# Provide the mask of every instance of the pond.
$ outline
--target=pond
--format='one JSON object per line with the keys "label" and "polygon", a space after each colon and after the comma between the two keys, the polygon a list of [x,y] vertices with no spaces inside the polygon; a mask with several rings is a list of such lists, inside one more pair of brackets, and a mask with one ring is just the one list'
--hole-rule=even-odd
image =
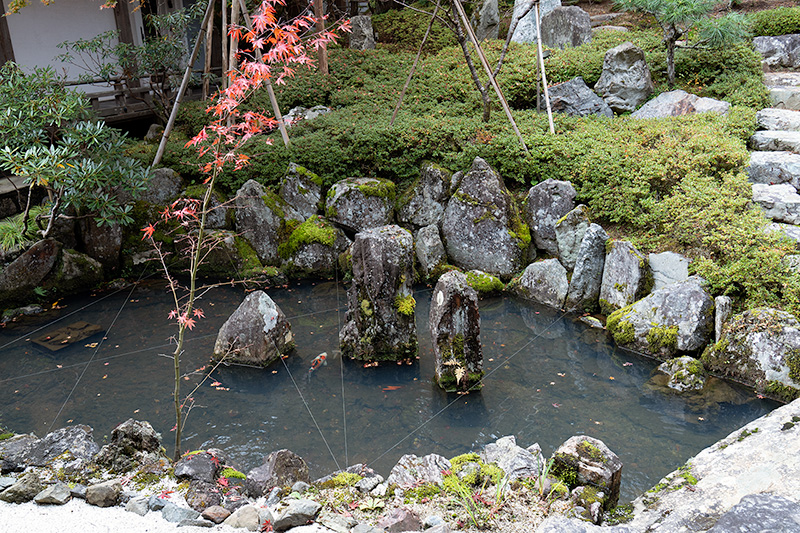
{"label": "pond", "polygon": [[[623,461],[622,500],[631,500],[705,447],[778,406],[773,402],[757,399],[752,392],[717,381],[710,396],[686,398],[668,394],[648,383],[656,362],[616,348],[602,332],[551,309],[505,297],[488,297],[480,301],[481,331],[486,374],[483,390],[466,395],[446,394],[432,384],[433,359],[427,321],[431,288],[419,287],[415,294],[420,357],[414,364],[385,364],[374,368],[338,357],[338,328],[345,322],[345,287],[332,282],[304,282],[266,290],[290,319],[298,347],[288,358],[265,369],[221,365],[193,394],[195,405],[187,422],[183,446],[187,450],[219,446],[244,472],[259,465],[270,451],[287,447],[308,461],[313,479],[353,463],[366,463],[385,476],[403,453],[438,453],[448,457],[478,449],[504,435],[514,435],[523,448],[538,442],[547,457],[571,435],[586,434],[603,440]],[[170,300],[162,283],[142,282],[138,286],[61,301],[47,312],[0,328],[0,424],[18,432],[34,432],[39,436],[69,424],[89,424],[102,444],[115,425],[131,417],[148,421],[162,434],[168,450],[173,442],[172,369],[170,337],[176,332],[168,318]],[[181,389],[189,394],[204,374],[190,372],[206,365],[220,326],[244,299],[243,289],[223,286],[207,294],[200,304],[205,316],[189,334],[182,366],[187,373]],[[99,325],[106,331],[52,353],[30,341],[79,320]],[[311,363],[320,352],[329,353],[327,364],[310,373]]]}

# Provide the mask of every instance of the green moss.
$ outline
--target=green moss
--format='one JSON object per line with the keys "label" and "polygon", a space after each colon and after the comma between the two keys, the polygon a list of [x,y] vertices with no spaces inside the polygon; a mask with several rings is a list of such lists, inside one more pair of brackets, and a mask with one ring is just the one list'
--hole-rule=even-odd
{"label": "green moss", "polygon": [[414,316],[416,302],[412,295],[400,296],[399,294],[395,299],[395,306],[398,312],[399,313],[406,316]]}
{"label": "green moss", "polygon": [[429,500],[441,494],[442,488],[435,484],[431,483],[427,483],[420,486],[407,489],[404,493],[404,503],[407,504],[417,503]]}
{"label": "green moss", "polygon": [[752,430],[746,430],[746,429],[741,432],[737,438],[737,442],[741,442],[742,441],[746,438],[758,432],[760,428],[755,428]]}
{"label": "green moss", "polygon": [[554,460],[550,472],[551,475],[562,481],[568,486],[570,490],[573,489],[579,485],[578,476],[578,471],[575,465],[575,458],[569,455],[559,453],[554,456]]}
{"label": "green moss", "polygon": [[669,351],[674,351],[677,346],[677,340],[678,326],[670,326],[664,327],[658,326],[654,326],[648,331],[647,338],[648,346],[651,352],[656,353],[663,348]]}
{"label": "green moss", "polygon": [[631,521],[634,517],[633,510],[633,503],[626,503],[628,504],[619,505],[607,512],[604,516],[603,525],[614,525],[623,524]]}
{"label": "green moss", "polygon": [[480,457],[477,453],[472,452],[459,455],[450,459],[451,467],[452,472],[456,473],[461,471],[464,465],[468,463],[473,462],[481,463]]}
{"label": "green moss", "polygon": [[328,221],[318,215],[314,215],[305,221],[299,224],[292,232],[287,241],[278,246],[278,254],[284,259],[288,259],[294,255],[301,246],[316,243],[329,247],[334,245],[336,237],[336,230]]}
{"label": "green moss", "polygon": [[789,369],[789,377],[796,382],[800,384],[800,349],[794,348],[796,349],[790,349],[786,355],[785,354],[784,360]]}
{"label": "green moss", "polygon": [[769,381],[764,388],[764,393],[770,397],[785,403],[789,403],[798,398],[800,398],[800,389],[793,387],[787,386],[777,381]]}
{"label": "green moss", "polygon": [[266,207],[270,209],[275,215],[282,219],[286,219],[286,216],[284,208],[287,203],[279,196],[268,189],[262,197],[262,199]]}
{"label": "green moss", "polygon": [[240,272],[245,273],[249,273],[262,268],[262,263],[261,263],[257,253],[250,243],[245,238],[238,236],[234,236],[234,247],[236,248],[238,256],[241,262],[240,265]]}
{"label": "green moss", "polygon": [[362,192],[365,196],[372,197],[378,197],[387,199],[390,204],[394,204],[396,193],[396,185],[391,181],[383,179],[379,179],[375,181],[365,184],[361,184],[357,186],[358,190]]}
{"label": "green moss", "polygon": [[593,461],[605,463],[607,459],[604,455],[600,449],[599,449],[589,441],[584,440],[577,445],[577,449],[588,457]]}
{"label": "green moss", "polygon": [[618,345],[623,345],[631,343],[635,340],[635,330],[632,323],[624,319],[631,312],[631,306],[627,306],[614,312],[608,316],[606,325],[608,330],[611,334]]}
{"label": "green moss", "polygon": [[505,471],[501,468],[493,463],[489,464],[481,463],[481,468],[480,473],[482,478],[490,481],[494,485],[499,485],[500,483],[506,475]]}
{"label": "green moss", "polygon": [[366,299],[362,299],[360,303],[360,308],[363,315],[367,317],[371,317],[372,316],[374,312],[371,307],[370,301]]}
{"label": "green moss", "polygon": [[246,479],[246,475],[239,471],[229,467],[224,467],[220,473],[220,477],[231,479]]}
{"label": "green moss", "polygon": [[609,302],[603,298],[599,298],[598,301],[600,309],[600,312],[604,315],[608,316],[615,311],[615,307]]}
{"label": "green moss", "polygon": [[344,487],[352,487],[364,477],[350,472],[341,472],[319,485],[319,489],[332,489]]}
{"label": "green moss", "polygon": [[3,432],[5,433],[0,433],[0,441],[6,440],[14,436],[15,434],[12,432]]}
{"label": "green moss", "polygon": [[614,289],[619,292],[624,292],[626,291],[628,286],[627,283],[615,283],[614,285]]}
{"label": "green moss", "polygon": [[320,187],[324,187],[324,182],[322,178],[316,174],[308,170],[304,167],[299,165],[295,165],[295,171],[297,174],[305,177]]}
{"label": "green moss", "polygon": [[692,473],[690,465],[688,463],[679,469],[679,476],[684,479],[687,484],[693,486],[697,484],[698,482],[697,478]]}
{"label": "green moss", "polygon": [[478,272],[470,271],[466,273],[466,278],[468,285],[481,295],[496,292],[501,292],[505,287],[502,281],[498,278],[483,272]]}

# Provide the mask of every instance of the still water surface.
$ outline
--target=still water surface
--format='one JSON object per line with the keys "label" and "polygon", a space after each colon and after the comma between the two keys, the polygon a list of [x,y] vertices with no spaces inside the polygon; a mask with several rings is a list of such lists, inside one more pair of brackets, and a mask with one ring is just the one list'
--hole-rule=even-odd
{"label": "still water surface", "polygon": [[[185,432],[184,449],[215,447],[224,448],[243,471],[261,464],[263,456],[276,449],[289,448],[307,460],[315,478],[351,463],[365,462],[385,476],[403,453],[438,453],[449,457],[477,449],[503,435],[514,435],[523,448],[538,441],[546,457],[571,435],[586,434],[603,440],[624,461],[622,499],[631,500],[703,448],[777,406],[772,402],[756,399],[751,392],[718,383],[712,401],[687,400],[655,390],[647,383],[656,365],[653,361],[616,349],[603,334],[555,311],[507,298],[488,298],[481,300],[482,340],[487,375],[483,391],[463,396],[444,393],[432,384],[433,360],[427,322],[431,289],[421,288],[416,294],[420,358],[415,364],[368,368],[337,356],[338,330],[344,319],[345,289],[331,282],[297,284],[266,290],[290,319],[298,346],[289,358],[266,369],[221,366],[193,395],[195,402]],[[102,441],[118,423],[130,417],[150,421],[170,448],[174,421],[171,399],[172,371],[170,337],[176,331],[167,319],[171,302],[160,283],[142,283],[136,288],[61,301],[59,308],[0,329],[0,424],[19,432],[33,432],[40,436],[65,424],[88,424],[94,428],[96,440]],[[189,334],[183,366],[187,373],[206,364],[219,328],[244,298],[242,289],[218,288],[200,303],[206,317]],[[101,325],[106,332],[51,354],[28,340],[80,320]],[[311,362],[321,351],[329,354],[327,365],[309,373]],[[199,372],[182,382],[188,394],[201,379]]]}

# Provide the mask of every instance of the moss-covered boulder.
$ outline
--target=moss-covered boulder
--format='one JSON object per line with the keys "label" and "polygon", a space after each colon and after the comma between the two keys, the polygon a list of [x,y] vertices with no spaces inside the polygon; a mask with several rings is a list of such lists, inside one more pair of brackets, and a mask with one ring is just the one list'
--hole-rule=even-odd
{"label": "moss-covered boulder", "polygon": [[602,496],[598,496],[603,508],[607,510],[615,506],[618,502],[620,490],[622,463],[618,456],[605,445],[601,440],[583,435],[578,435],[570,438],[557,449],[553,456],[553,465],[551,472],[567,484],[572,489],[579,486],[587,486],[592,487],[602,492]]}
{"label": "moss-covered boulder", "polygon": [[686,280],[655,291],[645,298],[612,313],[607,319],[607,328],[618,345],[655,356],[664,360],[672,358],[677,352],[696,352],[708,344],[713,333],[714,321],[714,301],[705,289],[701,278],[694,276]]}
{"label": "moss-covered boulder", "polygon": [[682,356],[662,363],[656,370],[668,376],[667,387],[678,392],[691,391],[700,391],[706,386],[706,373],[701,361],[690,356]]}
{"label": "moss-covered boulder", "polygon": [[329,190],[326,198],[325,215],[331,221],[353,232],[358,232],[363,230],[387,225],[392,222],[396,192],[395,184],[389,180],[372,178],[348,178],[335,183]]}
{"label": "moss-covered boulder", "polygon": [[482,158],[475,158],[469,172],[463,177],[457,190],[448,203],[442,225],[442,233],[447,253],[455,265],[466,270],[477,269],[507,280],[523,267],[530,241],[529,229],[520,216],[513,197],[505,186],[501,177]]}
{"label": "moss-covered boulder", "polygon": [[450,195],[451,175],[448,171],[432,163],[424,163],[419,177],[398,200],[397,217],[399,223],[406,227],[415,229],[435,224],[440,224]]}
{"label": "moss-covered boulder", "polygon": [[4,307],[30,303],[34,289],[40,286],[50,274],[58,262],[62,245],[53,239],[46,239],[36,243],[10,263],[0,267],[0,301]]}
{"label": "moss-covered boulder", "polygon": [[466,391],[479,387],[484,373],[482,349],[480,341],[480,320],[477,292],[470,287],[464,274],[457,271],[451,271],[442,275],[434,288],[429,315],[429,323],[435,360],[435,381],[447,392]]}
{"label": "moss-covered boulder", "polygon": [[553,257],[558,256],[558,248],[555,233],[555,225],[562,217],[575,208],[576,191],[570,182],[548,178],[548,179],[530,188],[525,200],[523,209],[525,220],[529,226],[531,235],[537,248],[543,250]]}
{"label": "moss-covered boulder", "polygon": [[323,182],[322,178],[303,167],[291,162],[286,173],[280,184],[279,196],[290,205],[304,220],[318,213],[321,203]]}
{"label": "moss-covered boulder", "polygon": [[348,292],[348,308],[345,325],[338,334],[343,355],[359,360],[404,360],[417,356],[417,342],[415,318],[415,301],[412,294],[413,272],[413,239],[408,231],[396,225],[389,225],[363,231],[356,234],[352,248],[352,260],[353,280]]}
{"label": "moss-covered boulder", "polygon": [[558,309],[563,309],[569,286],[567,271],[558,259],[546,259],[528,265],[522,275],[509,283],[508,287],[511,292],[519,297]]}
{"label": "moss-covered boulder", "polygon": [[263,188],[260,184],[250,179],[237,192],[234,201],[236,217],[236,228],[240,235],[249,241],[257,253],[262,263],[266,265],[278,265],[280,260],[278,249],[279,244],[289,231],[291,221],[300,219],[292,207],[276,194]]}
{"label": "moss-covered boulder", "polygon": [[600,311],[607,315],[644,297],[653,286],[653,278],[648,265],[647,257],[640,252],[628,241],[610,241],[606,247],[606,255],[599,297]]}
{"label": "moss-covered boulder", "polygon": [[579,249],[585,234],[590,225],[587,206],[583,205],[579,205],[557,221],[554,228],[559,260],[567,270],[572,271],[575,267]]}
{"label": "moss-covered boulder", "polygon": [[318,215],[312,215],[305,221],[295,228],[286,241],[280,245],[278,251],[282,261],[283,270],[293,277],[301,278],[310,277],[333,277],[338,266],[339,255],[346,251],[351,243],[343,231]]}
{"label": "moss-covered boulder", "polygon": [[757,390],[785,401],[800,396],[800,323],[795,316],[781,310],[769,308],[756,308],[737,315],[724,327],[720,341],[706,349],[702,356],[702,361],[709,370],[729,377],[753,387]]}

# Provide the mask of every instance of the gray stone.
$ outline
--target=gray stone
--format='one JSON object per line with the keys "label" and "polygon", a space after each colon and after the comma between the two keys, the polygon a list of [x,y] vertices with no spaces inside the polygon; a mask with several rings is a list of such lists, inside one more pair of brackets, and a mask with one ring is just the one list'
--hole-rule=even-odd
{"label": "gray stone", "polygon": [[338,336],[343,355],[359,360],[402,360],[415,357],[417,353],[416,325],[414,312],[415,302],[412,295],[413,269],[413,240],[409,232],[395,225],[390,225],[362,231],[356,235],[352,248],[353,280],[348,292],[348,310],[345,318],[346,322]]}
{"label": "gray stone", "polygon": [[351,533],[385,533],[385,530],[366,524],[357,524],[351,531]]}
{"label": "gray stone", "polygon": [[317,215],[312,215],[292,232],[286,243],[279,248],[279,252],[283,258],[283,270],[294,278],[311,277],[334,277],[340,255],[347,250],[352,243],[343,230],[334,226],[325,219]]}
{"label": "gray stone", "polygon": [[75,293],[84,291],[88,288],[98,286],[103,280],[103,266],[96,260],[85,254],[64,248],[61,255],[61,261],[50,280],[43,284],[44,289],[54,289],[60,293]]}
{"label": "gray stone", "polygon": [[793,225],[789,224],[773,223],[767,226],[767,231],[776,231],[780,232],[790,239],[795,240],[800,246],[800,226]]}
{"label": "gray stone", "polygon": [[626,42],[607,51],[604,58],[602,73],[594,88],[612,110],[618,113],[633,111],[648,99],[654,90],[654,86],[645,59],[644,52],[630,42]]}
{"label": "gray stone", "polygon": [[144,140],[149,143],[158,143],[163,135],[164,130],[164,126],[159,124],[154,123],[149,126],[146,134],[145,135]]}
{"label": "gray stone", "polygon": [[629,241],[613,241],[608,244],[599,296],[600,311],[607,316],[614,311],[628,305],[645,296],[653,282],[653,277],[649,270],[648,263],[644,256]]}
{"label": "gray stone", "polygon": [[148,508],[152,511],[161,511],[168,502],[169,501],[156,495],[151,495],[148,501]]}
{"label": "gray stone", "polygon": [[295,500],[290,500],[288,506],[278,513],[272,525],[275,531],[284,531],[299,526],[301,526],[316,518],[322,507],[320,504],[314,501],[305,499],[299,499]]}
{"label": "gray stone", "polygon": [[4,476],[0,478],[0,492],[1,492],[6,489],[13,485],[16,481],[16,479],[12,477]]}
{"label": "gray stone", "polygon": [[280,184],[279,195],[286,203],[293,207],[296,213],[304,220],[318,213],[322,199],[322,178],[295,163],[290,164]]}
{"label": "gray stone", "polygon": [[613,112],[606,102],[586,85],[582,77],[576,77],[569,81],[549,87],[549,95],[551,106],[553,111],[572,116],[600,115],[611,118],[613,117]]}
{"label": "gray stone", "polygon": [[262,263],[266,265],[277,265],[279,261],[278,247],[279,243],[279,235],[284,227],[287,219],[299,219],[300,217],[281,197],[265,189],[257,181],[249,180],[237,191],[234,201],[236,220],[236,228],[240,235],[249,241]]}
{"label": "gray stone", "polygon": [[24,304],[30,299],[32,292],[36,287],[40,286],[53,269],[59,256],[62,247],[58,242],[52,239],[40,240],[0,271],[0,299],[4,306],[11,306],[15,303]]}
{"label": "gray stone", "polygon": [[48,465],[58,458],[60,464],[59,467],[69,472],[74,472],[84,467],[99,451],[99,447],[93,440],[91,427],[84,425],[76,425],[59,429],[50,433],[43,438],[31,444],[21,458],[22,462],[27,465],[40,466]]}
{"label": "gray stone", "polygon": [[757,131],[751,136],[749,145],[752,149],[758,151],[779,151],[800,152],[800,132],[788,131]]}
{"label": "gray stone", "polygon": [[177,527],[194,527],[211,528],[215,526],[214,522],[200,518],[185,518],[178,523]]}
{"label": "gray stone", "polygon": [[234,362],[262,366],[267,366],[276,361],[282,355],[289,352],[295,345],[290,325],[283,312],[264,291],[254,291],[248,295],[239,307],[220,328],[214,348],[214,359],[219,360],[224,358],[226,362]]}
{"label": "gray stone", "polygon": [[200,451],[197,453],[193,453],[185,455],[178,460],[174,466],[174,474],[176,478],[202,481],[209,482],[214,482],[219,468],[219,460],[206,451]]}
{"label": "gray stone", "polygon": [[652,292],[649,296],[615,312],[608,317],[607,326],[614,339],[619,345],[653,355],[664,360],[670,358],[677,352],[692,352],[703,348],[710,340],[713,333],[713,300],[703,286],[702,279],[694,276],[686,280]]}
{"label": "gray stone", "polygon": [[399,223],[412,229],[416,229],[434,224],[440,225],[442,220],[447,202],[450,196],[451,174],[444,169],[432,163],[425,163],[422,167],[419,178],[412,183],[408,190],[398,201],[397,218]]}
{"label": "gray stone", "polygon": [[148,455],[165,457],[161,451],[161,437],[147,421],[138,421],[130,418],[112,429],[110,443],[103,447],[93,460],[98,464],[104,466],[115,472],[127,472]]}
{"label": "gray stone", "polygon": [[778,495],[767,493],[760,494],[750,494],[743,497],[739,503],[722,515],[715,525],[710,529],[708,533],[727,533],[731,532],[748,533],[758,533],[766,531],[779,532],[785,532],[800,531],[800,506],[797,502]]}
{"label": "gray stone", "polygon": [[24,503],[32,500],[42,491],[44,487],[38,475],[34,471],[29,471],[18,478],[14,484],[0,492],[0,500],[10,503]]}
{"label": "gray stone", "polygon": [[541,16],[541,30],[542,44],[548,47],[562,49],[566,47],[577,47],[591,41],[592,32],[590,16],[586,11],[576,6],[557,7],[550,12]]}
{"label": "gray stone", "polygon": [[161,510],[162,517],[168,522],[174,523],[178,523],[188,519],[196,519],[200,517],[200,513],[192,509],[179,506],[172,502],[166,502],[164,506]]}
{"label": "gray stone", "polygon": [[574,269],[577,259],[579,249],[590,223],[589,219],[586,213],[586,207],[583,205],[579,205],[559,220],[555,226],[555,232],[558,249],[558,258],[565,268],[570,271]]}
{"label": "gray stone", "polygon": [[644,104],[641,108],[631,114],[631,118],[661,118],[679,116],[695,113],[713,112],[722,115],[727,115],[730,108],[730,103],[710,98],[700,97],[681,90],[675,90],[669,92],[665,92]]}
{"label": "gray stone", "polygon": [[768,89],[770,104],[773,108],[778,108],[790,110],[800,110],[800,87],[796,86],[768,86],[767,89]]}
{"label": "gray stone", "polygon": [[424,277],[429,278],[436,273],[438,269],[446,263],[447,257],[444,246],[442,242],[439,229],[437,225],[433,224],[422,228],[417,232],[415,240],[415,248],[416,256],[420,264],[421,270]]}
{"label": "gray stone", "polygon": [[246,529],[250,531],[257,531],[261,524],[258,510],[253,505],[244,505],[236,510],[222,522],[223,525],[238,529]]}
{"label": "gray stone", "polygon": [[622,463],[617,455],[613,452],[599,439],[583,435],[578,435],[570,438],[557,449],[554,455],[554,463],[564,468],[572,469],[577,475],[577,484],[582,485],[590,485],[599,489],[607,495],[607,499],[603,503],[603,507],[607,510],[615,506],[618,502],[622,467]]}
{"label": "gray stone", "polygon": [[785,151],[772,152],[768,151],[755,151],[751,153],[749,163],[747,169],[749,180],[753,183],[770,185],[786,183],[790,184],[796,189],[800,187],[800,155]]}
{"label": "gray stone", "polygon": [[526,197],[523,210],[526,222],[530,230],[531,236],[536,247],[543,250],[552,256],[558,256],[558,248],[556,240],[555,228],[556,222],[569,212],[575,208],[576,191],[570,182],[548,179],[530,188]]}
{"label": "gray stone", "polygon": [[[749,495],[765,493],[783,497],[795,502],[800,491],[800,463],[796,460],[800,452],[800,423],[800,400],[796,400],[734,431],[728,436],[700,452],[684,466],[668,475],[655,487],[635,500],[633,518],[627,525],[633,531],[705,531],[711,528],[718,519]],[[756,529],[724,529],[721,531],[779,531],[759,522]],[[799,527],[794,527],[785,531],[797,531]]]}
{"label": "gray stone", "polygon": [[479,11],[474,12],[473,17],[473,25],[475,29],[476,36],[479,42],[488,39],[497,39],[499,34],[500,18],[498,0],[484,0]]}
{"label": "gray stone", "polygon": [[377,527],[381,528],[388,533],[399,533],[413,531],[420,531],[422,527],[422,523],[418,515],[413,511],[407,508],[400,507],[391,510],[386,514],[380,517],[377,521]]}
{"label": "gray stone", "polygon": [[72,497],[85,500],[86,496],[87,487],[82,484],[77,484],[71,488],[71,493]]}
{"label": "gray stone", "polygon": [[93,218],[79,219],[78,224],[80,229],[79,233],[83,252],[102,264],[106,272],[110,274],[116,273],[119,269],[123,236],[121,226],[117,224],[105,224],[99,227]]}
{"label": "gray stone", "polygon": [[557,259],[547,259],[530,264],[516,283],[511,284],[510,288],[516,296],[558,309],[563,309],[569,287],[567,271]]}
{"label": "gray stone", "polygon": [[800,195],[792,184],[786,183],[775,185],[766,185],[757,183],[752,185],[753,197],[753,201],[761,206],[766,216],[774,221],[783,222],[796,225],[800,224]]}
{"label": "gray stone", "polygon": [[149,501],[150,497],[145,495],[141,495],[133,498],[128,501],[125,506],[125,510],[136,514],[140,516],[145,516],[149,511]]}
{"label": "gray stone", "polygon": [[122,490],[121,482],[117,479],[113,479],[103,482],[94,484],[87,487],[86,496],[86,501],[91,505],[102,507],[108,507],[116,505],[119,501]]}
{"label": "gray stone", "polygon": [[633,533],[633,530],[624,525],[612,526],[599,526],[585,520],[576,518],[569,518],[563,515],[548,516],[536,529],[534,533]]}
{"label": "gray stone", "polygon": [[721,340],[717,344],[706,349],[702,356],[708,370],[729,376],[739,382],[763,391],[773,382],[791,388],[800,389],[800,380],[797,371],[796,353],[800,353],[800,322],[791,314],[780,310],[768,308],[755,308],[735,316],[723,329]]}
{"label": "gray stone", "polygon": [[357,232],[372,228],[384,226],[391,223],[393,215],[393,206],[395,198],[395,184],[388,180],[372,178],[349,178],[335,183],[328,192],[326,202],[326,217],[331,221],[351,231]]}
{"label": "gray stone", "polygon": [[474,388],[480,388],[483,375],[483,358],[480,337],[480,318],[477,292],[470,287],[464,274],[457,271],[450,271],[440,277],[433,291],[429,315],[429,325],[435,361],[435,380],[439,386],[449,392],[460,391],[468,391]]}
{"label": "gray stone", "polygon": [[304,493],[312,486],[307,483],[303,481],[298,481],[292,485],[291,490],[293,492],[297,492],[295,493],[302,494]]}
{"label": "gray stone", "polygon": [[[199,512],[201,512],[208,507],[222,504],[224,495],[220,490],[215,480],[211,481],[207,481],[196,479],[192,479],[185,494],[186,501],[191,508]],[[200,471],[198,475],[203,475]]]}
{"label": "gray stone", "polygon": [[658,290],[668,286],[685,280],[689,278],[688,268],[690,260],[680,254],[673,252],[664,252],[656,254],[652,253],[648,255],[648,264],[653,276],[653,290]]}
{"label": "gray stone", "polygon": [[64,505],[72,498],[69,487],[65,484],[61,482],[58,482],[49,486],[43,490],[34,497],[34,501],[38,504]]}
{"label": "gray stone", "polygon": [[392,469],[389,476],[386,481],[387,485],[395,484],[402,487],[413,485],[416,483],[427,483],[440,484],[443,478],[442,473],[443,470],[450,470],[452,467],[449,460],[437,454],[430,454],[422,457],[418,457],[413,454],[402,455],[402,457]]}
{"label": "gray stone", "polygon": [[516,207],[516,202],[501,178],[483,159],[476,157],[469,171],[463,178],[458,189],[447,205],[442,226],[442,234],[448,256],[455,265],[467,270],[477,269],[507,280],[520,269],[527,252],[527,244],[520,235],[522,222]]}
{"label": "gray stone", "polygon": [[375,49],[375,40],[371,17],[367,15],[359,15],[350,18],[351,28],[349,48],[357,50],[362,50]]}
{"label": "gray stone", "polygon": [[[535,43],[537,40],[537,24],[534,9],[531,9],[518,23],[511,40],[518,43]],[[539,15],[540,19],[551,12],[557,7],[561,7],[561,0],[542,0],[539,6]],[[514,6],[513,17],[516,18],[520,17],[530,2],[530,0],[515,0]]]}
{"label": "gray stone", "polygon": [[723,329],[728,320],[729,317],[732,310],[732,299],[727,296],[719,296],[715,298],[715,342],[719,342],[721,338]]}
{"label": "gray stone", "polygon": [[252,497],[257,498],[269,494],[273,487],[291,486],[298,481],[309,482],[308,465],[301,457],[287,449],[271,452],[264,460],[264,464],[249,471],[245,483],[246,490]]}
{"label": "gray stone", "polygon": [[700,391],[705,387],[706,381],[705,372],[701,362],[696,359],[689,356],[682,356],[665,362],[658,366],[657,370],[669,376],[667,387],[679,392],[692,391]]}
{"label": "gray stone", "polygon": [[504,471],[508,481],[527,477],[540,475],[546,463],[537,443],[526,449],[518,446],[514,436],[505,436],[492,443],[487,444],[480,453],[481,459],[485,464],[494,463]]}
{"label": "gray stone", "polygon": [[215,505],[205,508],[201,513],[201,517],[212,522],[216,524],[220,524],[232,514],[231,511],[219,505]]}
{"label": "gray stone", "polygon": [[789,68],[793,68],[800,67],[800,35],[793,34],[778,36],[761,36],[753,38],[753,45],[757,52],[761,54],[763,64],[772,69]]}
{"label": "gray stone", "polygon": [[11,437],[5,440],[0,440],[0,457],[2,457],[2,461],[0,461],[0,467],[2,467],[2,473],[23,471],[25,467],[23,459],[31,446],[39,440],[34,434],[19,434]]}
{"label": "gray stone", "polygon": [[311,108],[307,108],[300,106],[295,107],[289,110],[289,111],[283,118],[287,127],[291,127],[307,120],[312,120],[327,113],[331,112],[331,109],[325,106],[319,105]]}
{"label": "gray stone", "polygon": [[355,486],[359,492],[368,493],[374,489],[375,487],[384,482],[384,478],[379,475],[373,475],[375,476],[365,477],[358,481]]}
{"label": "gray stone", "polygon": [[604,271],[606,242],[609,235],[597,224],[591,224],[587,229],[578,251],[575,267],[570,282],[565,305],[566,311],[593,312],[598,309],[598,300]]}
{"label": "gray stone", "polygon": [[140,192],[137,199],[143,201],[153,204],[160,205],[165,205],[178,196],[182,189],[182,180],[179,174],[170,168],[160,168],[155,170],[145,184],[145,190]]}
{"label": "gray stone", "polygon": [[781,131],[800,131],[800,111],[774,108],[766,108],[758,111],[756,115],[756,125],[757,129]]}
{"label": "gray stone", "polygon": [[446,525],[446,523],[442,517],[437,515],[428,515],[423,521],[423,528],[427,530],[442,525]]}

